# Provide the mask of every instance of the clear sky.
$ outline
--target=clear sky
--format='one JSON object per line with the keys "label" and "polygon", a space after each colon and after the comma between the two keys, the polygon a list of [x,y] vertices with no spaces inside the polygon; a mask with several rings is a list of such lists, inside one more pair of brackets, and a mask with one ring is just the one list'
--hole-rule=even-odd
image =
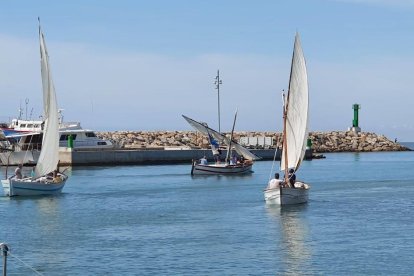
{"label": "clear sky", "polygon": [[221,118],[221,131],[231,130],[233,113],[238,107],[239,113],[235,130],[282,131],[281,91],[287,88],[294,37],[296,30],[300,33],[308,68],[310,95],[310,131],[346,130],[353,122],[352,104],[361,103],[360,125],[364,131],[384,134],[391,139],[397,138],[401,141],[414,141],[414,0],[300,0],[278,1],[209,0],[95,1],[80,0],[62,1],[1,1],[0,8],[0,120],[5,121],[18,115],[19,104],[25,109],[25,98],[29,99],[27,117],[37,118],[42,112],[41,88],[37,20],[39,15],[46,39],[59,105],[63,109],[66,121],[81,121],[83,127],[98,130],[188,130],[192,129],[180,115],[184,114],[196,120],[208,122],[211,127],[218,128],[217,92],[214,88],[214,78],[219,68],[223,83],[220,90]]}

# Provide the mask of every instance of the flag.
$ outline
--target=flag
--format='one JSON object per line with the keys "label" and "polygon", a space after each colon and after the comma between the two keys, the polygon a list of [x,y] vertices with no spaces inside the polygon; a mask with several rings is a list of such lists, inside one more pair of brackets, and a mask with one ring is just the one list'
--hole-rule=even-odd
{"label": "flag", "polygon": [[209,141],[211,145],[211,147],[213,154],[218,154],[219,145],[218,141],[213,138],[210,133],[208,133]]}

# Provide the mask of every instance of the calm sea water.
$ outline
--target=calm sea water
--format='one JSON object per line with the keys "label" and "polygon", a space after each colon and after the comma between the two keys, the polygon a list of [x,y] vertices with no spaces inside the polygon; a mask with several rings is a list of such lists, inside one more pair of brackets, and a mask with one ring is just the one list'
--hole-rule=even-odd
{"label": "calm sea water", "polygon": [[407,147],[412,150],[414,150],[414,142],[402,142],[399,144],[403,144],[402,145]]}
{"label": "calm sea water", "polygon": [[[312,185],[309,204],[289,208],[269,207],[264,203],[262,191],[269,177],[271,162],[262,160],[254,165],[255,174],[241,177],[190,177],[190,165],[103,167],[77,167],[69,171],[70,177],[62,195],[57,197],[15,198],[0,197],[0,242],[8,242],[13,254],[45,275],[414,275],[414,152],[392,153],[354,153],[326,154],[327,159],[304,162],[297,176]],[[33,275],[31,271],[11,256],[8,260],[8,275]]]}

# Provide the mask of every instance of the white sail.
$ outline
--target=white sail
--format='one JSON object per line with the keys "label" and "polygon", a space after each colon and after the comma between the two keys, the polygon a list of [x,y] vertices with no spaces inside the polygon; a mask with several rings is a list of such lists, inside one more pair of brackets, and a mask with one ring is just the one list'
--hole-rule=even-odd
{"label": "white sail", "polygon": [[[224,135],[214,130],[203,124],[183,115],[182,115],[187,122],[194,128],[200,132],[207,136],[210,134],[213,138],[217,140],[221,143],[228,145],[230,144],[230,139]],[[261,158],[252,153],[247,149],[240,145],[234,141],[231,141],[231,146],[235,149],[238,154],[243,156],[245,159],[250,160],[257,160]]]}
{"label": "white sail", "polygon": [[43,91],[44,120],[44,128],[41,152],[35,170],[35,178],[51,172],[57,168],[58,161],[59,139],[59,129],[57,101],[49,64],[47,51],[44,36],[39,25],[40,52],[41,58],[41,71]]}
{"label": "white sail", "polygon": [[296,171],[299,167],[305,154],[306,148],[306,143],[308,135],[308,112],[309,106],[308,83],[306,65],[300,41],[299,34],[296,34],[293,53],[289,86],[288,94],[285,106],[287,113],[285,134],[287,146],[283,148],[281,164],[281,170],[285,170],[285,150],[287,150],[287,167],[292,168]]}

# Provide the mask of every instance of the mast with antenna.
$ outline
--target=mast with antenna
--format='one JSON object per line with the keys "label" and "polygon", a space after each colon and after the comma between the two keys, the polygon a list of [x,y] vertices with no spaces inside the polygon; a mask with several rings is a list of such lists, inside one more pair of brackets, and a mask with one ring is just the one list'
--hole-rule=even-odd
{"label": "mast with antenna", "polygon": [[220,78],[219,74],[219,70],[217,70],[217,76],[215,77],[215,81],[214,83],[216,87],[215,88],[218,92],[218,129],[221,134],[220,123],[220,92],[220,85],[222,84],[222,80]]}
{"label": "mast with antenna", "polygon": [[27,111],[29,100],[27,97],[25,100],[26,111],[25,112],[25,119],[27,120],[28,111]]}

